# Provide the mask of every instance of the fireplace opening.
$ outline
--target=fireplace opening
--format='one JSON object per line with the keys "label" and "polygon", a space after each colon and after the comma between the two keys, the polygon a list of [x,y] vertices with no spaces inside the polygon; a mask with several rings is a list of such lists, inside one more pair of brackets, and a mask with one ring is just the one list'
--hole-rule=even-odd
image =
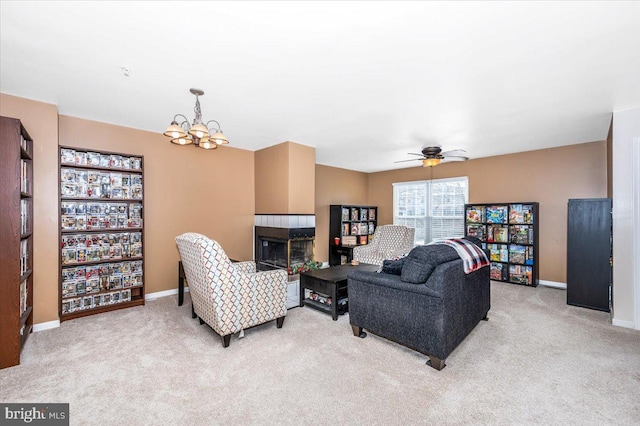
{"label": "fireplace opening", "polygon": [[263,264],[280,268],[288,268],[287,251],[287,240],[277,240],[263,237],[260,242],[261,246],[259,262]]}
{"label": "fireplace opening", "polygon": [[314,252],[315,228],[285,228],[263,227],[255,226],[255,258],[257,266],[259,270],[281,269],[286,269],[296,264],[300,264],[314,260]]}

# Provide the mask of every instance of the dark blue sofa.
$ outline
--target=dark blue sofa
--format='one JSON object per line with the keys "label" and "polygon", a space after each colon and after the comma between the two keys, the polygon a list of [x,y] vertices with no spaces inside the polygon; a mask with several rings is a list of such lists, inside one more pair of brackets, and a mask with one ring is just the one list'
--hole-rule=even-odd
{"label": "dark blue sofa", "polygon": [[[463,270],[462,261],[452,247],[441,245],[417,246],[405,258],[395,261],[385,261],[382,273],[353,270],[348,276],[349,310],[350,322],[355,336],[365,337],[364,329],[427,355],[431,359],[426,363],[439,370],[444,369],[446,357],[456,348],[481,320],[486,319],[490,306],[490,289],[489,268],[485,267],[466,275]],[[480,241],[473,237],[466,238],[479,245]]]}

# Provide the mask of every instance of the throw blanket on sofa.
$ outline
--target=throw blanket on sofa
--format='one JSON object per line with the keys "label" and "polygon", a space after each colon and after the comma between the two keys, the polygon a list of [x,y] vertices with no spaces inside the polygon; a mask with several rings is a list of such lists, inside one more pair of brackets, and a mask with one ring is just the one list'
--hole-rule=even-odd
{"label": "throw blanket on sofa", "polygon": [[449,246],[455,249],[457,253],[463,262],[464,273],[468,274],[477,270],[490,264],[489,260],[483,250],[475,244],[464,239],[458,238],[450,239],[436,241],[429,244],[428,245],[440,244]]}

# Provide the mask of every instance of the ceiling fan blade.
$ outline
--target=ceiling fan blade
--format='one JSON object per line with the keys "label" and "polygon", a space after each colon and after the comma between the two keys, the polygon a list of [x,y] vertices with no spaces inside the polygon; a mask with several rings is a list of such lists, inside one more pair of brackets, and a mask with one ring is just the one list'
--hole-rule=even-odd
{"label": "ceiling fan blade", "polygon": [[455,150],[445,151],[447,152],[442,152],[439,154],[445,157],[450,156],[466,157],[466,151],[461,149],[456,149]]}
{"label": "ceiling fan blade", "polygon": [[409,155],[414,155],[422,157],[424,157],[424,156],[423,154],[413,153],[406,153]]}
{"label": "ceiling fan blade", "polygon": [[412,159],[396,161],[393,163],[399,163],[413,161],[420,161],[423,159],[421,158],[419,159]]}
{"label": "ceiling fan blade", "polygon": [[446,156],[440,161],[444,162],[461,161],[466,161],[470,159],[468,157],[460,156]]}

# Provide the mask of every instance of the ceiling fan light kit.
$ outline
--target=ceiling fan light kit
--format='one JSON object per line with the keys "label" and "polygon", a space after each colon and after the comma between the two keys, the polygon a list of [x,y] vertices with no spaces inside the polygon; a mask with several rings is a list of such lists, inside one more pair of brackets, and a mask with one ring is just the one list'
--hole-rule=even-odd
{"label": "ceiling fan light kit", "polygon": [[[183,146],[193,144],[194,146],[209,150],[216,149],[218,145],[229,144],[228,140],[224,134],[219,123],[215,120],[210,120],[204,124],[202,118],[199,97],[205,94],[203,90],[192,88],[189,91],[196,96],[196,103],[194,109],[195,117],[191,125],[186,116],[177,113],[169,126],[163,134],[171,139],[172,143]],[[210,123],[214,123],[218,126],[213,128],[208,127]],[[178,121],[179,116],[183,121]]]}
{"label": "ceiling fan light kit", "polygon": [[441,160],[440,158],[426,158],[422,160],[422,167],[430,167],[437,166],[439,163],[440,165]]}

